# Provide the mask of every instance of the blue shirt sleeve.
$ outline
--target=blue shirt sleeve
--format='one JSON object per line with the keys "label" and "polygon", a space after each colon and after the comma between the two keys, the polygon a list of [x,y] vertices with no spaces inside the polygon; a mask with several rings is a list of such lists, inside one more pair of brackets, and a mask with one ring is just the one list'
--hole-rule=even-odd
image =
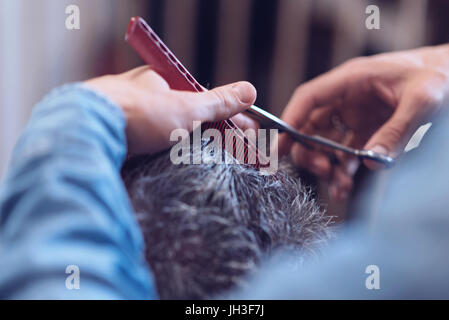
{"label": "blue shirt sleeve", "polygon": [[10,167],[0,190],[0,298],[17,299],[137,299],[157,298],[150,272],[143,255],[143,238],[135,218],[119,173],[126,154],[125,119],[120,109],[110,101],[81,84],[72,84],[58,88],[37,105],[15,149]]}

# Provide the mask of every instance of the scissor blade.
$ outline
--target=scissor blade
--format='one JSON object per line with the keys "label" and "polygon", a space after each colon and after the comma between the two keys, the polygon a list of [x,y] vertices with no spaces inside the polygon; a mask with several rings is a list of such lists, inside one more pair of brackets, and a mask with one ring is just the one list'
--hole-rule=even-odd
{"label": "scissor blade", "polygon": [[310,142],[314,142],[331,148],[336,149],[355,155],[357,155],[355,150],[351,148],[337,143],[333,141],[323,137],[315,135],[308,135],[300,132],[282,120],[268,112],[256,106],[252,106],[246,111],[251,117],[259,122],[263,126],[267,128],[274,129],[278,129],[279,131],[288,133],[289,135],[297,141],[303,143]]}
{"label": "scissor blade", "polygon": [[315,143],[334,149],[362,158],[377,161],[389,167],[393,166],[395,161],[391,157],[368,150],[361,150],[352,148],[338,143],[329,139],[316,135],[308,135],[300,132],[288,124],[272,114],[256,106],[251,106],[246,112],[250,116],[261,124],[265,128],[277,129],[282,132],[288,133],[294,140],[303,144],[309,147],[309,142]]}

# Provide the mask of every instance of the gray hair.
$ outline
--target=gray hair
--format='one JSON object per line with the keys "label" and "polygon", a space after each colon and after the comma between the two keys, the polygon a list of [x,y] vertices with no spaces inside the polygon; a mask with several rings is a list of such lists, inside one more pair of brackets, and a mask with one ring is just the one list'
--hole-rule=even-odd
{"label": "gray hair", "polygon": [[[168,151],[156,157],[141,157],[127,162],[123,171],[126,186],[145,239],[145,256],[153,272],[160,299],[203,299],[216,296],[234,288],[244,287],[248,276],[254,272],[263,260],[277,252],[288,252],[289,256],[295,255],[300,259],[306,254],[312,254],[331,237],[330,219],[312,197],[310,191],[302,185],[300,179],[291,175],[291,171],[282,163],[280,171],[266,176],[248,165],[203,163],[199,165],[172,165]],[[201,148],[190,152],[189,157],[201,154],[208,157],[214,157],[205,142]]]}

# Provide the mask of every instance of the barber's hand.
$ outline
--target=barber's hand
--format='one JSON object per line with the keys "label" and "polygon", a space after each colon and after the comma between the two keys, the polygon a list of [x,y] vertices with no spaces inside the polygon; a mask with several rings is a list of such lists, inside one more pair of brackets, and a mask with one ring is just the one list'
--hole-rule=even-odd
{"label": "barber's hand", "polygon": [[256,98],[256,90],[252,85],[246,82],[241,82],[221,87],[202,93],[197,93],[171,90],[164,79],[147,67],[140,67],[123,74],[105,76],[87,81],[86,85],[104,94],[121,107],[127,120],[127,127],[126,131],[128,143],[128,149],[131,154],[142,153],[154,154],[171,146],[170,135],[174,129],[184,129],[192,131],[193,121],[212,122],[228,119],[236,115],[233,119],[242,127],[252,127],[256,126],[250,119],[239,114],[251,106]]}
{"label": "barber's hand", "polygon": [[[394,157],[399,156],[414,132],[442,107],[447,100],[449,92],[449,46],[440,46],[354,59],[319,77],[299,87],[283,113],[282,119],[305,133],[321,135],[353,147],[368,149]],[[290,151],[295,164],[307,169],[330,182],[330,193],[333,198],[340,200],[346,198],[352,187],[352,178],[359,165],[358,160],[341,152],[334,152],[339,164],[332,164],[328,156],[320,151],[312,151],[292,142],[287,136],[282,136],[279,142],[279,150],[281,154]],[[370,161],[364,161],[367,166],[374,169],[380,166]]]}

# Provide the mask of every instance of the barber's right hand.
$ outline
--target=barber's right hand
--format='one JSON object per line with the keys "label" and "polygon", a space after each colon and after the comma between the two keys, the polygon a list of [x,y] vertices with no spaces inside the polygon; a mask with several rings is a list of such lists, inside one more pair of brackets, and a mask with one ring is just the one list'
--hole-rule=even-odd
{"label": "barber's right hand", "polygon": [[127,127],[126,131],[128,144],[128,151],[133,154],[144,153],[153,154],[163,150],[171,145],[170,138],[171,132],[176,129],[185,129],[192,132],[194,121],[209,122],[216,122],[233,117],[239,126],[244,128],[257,127],[255,122],[241,113],[250,107],[256,99],[256,90],[252,85],[246,82],[239,82],[214,89],[206,92],[198,93],[171,90],[165,80],[148,67],[141,67],[122,74],[105,76],[86,81],[86,85],[106,96],[123,109],[127,122]]}
{"label": "barber's right hand", "polygon": [[[299,87],[291,99],[282,116],[283,120],[303,132],[321,135],[352,147],[368,149],[394,157],[399,156],[407,143],[419,126],[423,124],[443,106],[447,104],[449,93],[449,46],[445,45],[354,59]],[[330,193],[333,198],[340,200],[346,198],[352,187],[352,178],[358,167],[358,160],[341,152],[335,152],[337,163],[330,161],[328,156],[320,151],[312,151],[292,142],[288,136],[281,136],[279,146],[281,154],[291,151],[292,159],[297,165],[305,168],[330,182]],[[373,162],[365,161],[366,165],[374,169],[380,167]]]}

